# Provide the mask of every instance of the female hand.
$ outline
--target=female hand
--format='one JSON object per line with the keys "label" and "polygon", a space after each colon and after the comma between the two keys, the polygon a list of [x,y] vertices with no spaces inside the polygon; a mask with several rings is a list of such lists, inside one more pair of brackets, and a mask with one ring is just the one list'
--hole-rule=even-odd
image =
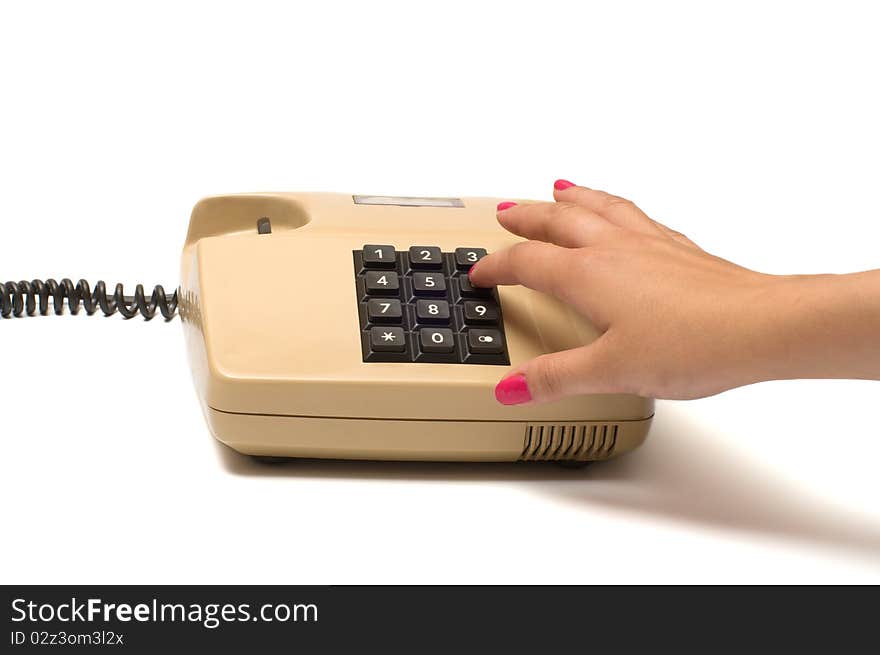
{"label": "female hand", "polygon": [[[697,398],[761,380],[801,377],[880,377],[880,278],[877,271],[849,276],[776,276],[758,273],[705,252],[685,236],[652,219],[628,200],[560,180],[555,183],[555,202],[527,204],[501,203],[496,216],[503,227],[527,240],[484,257],[469,273],[476,286],[519,284],[552,295],[577,309],[603,333],[594,343],[576,349],[544,355],[515,367],[496,387],[496,396],[502,404],[549,401],[571,395],[593,393],[631,393],[652,397],[682,399]],[[868,312],[859,299],[874,293]],[[853,317],[853,303],[864,310]]]}

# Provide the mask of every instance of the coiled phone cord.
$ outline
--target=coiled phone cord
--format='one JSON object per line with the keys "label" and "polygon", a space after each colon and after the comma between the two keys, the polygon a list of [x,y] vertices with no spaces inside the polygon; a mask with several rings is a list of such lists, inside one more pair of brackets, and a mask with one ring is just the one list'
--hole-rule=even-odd
{"label": "coiled phone cord", "polygon": [[139,314],[146,320],[152,319],[158,310],[166,321],[171,320],[177,311],[178,301],[177,289],[169,298],[161,285],[156,285],[148,299],[145,294],[143,285],[136,285],[134,296],[125,296],[123,284],[117,284],[112,295],[108,295],[106,284],[100,280],[92,291],[88,282],[81,279],[75,286],[70,279],[64,278],[60,283],[53,279],[0,283],[0,314],[1,318],[20,317],[24,314],[34,316],[37,312],[44,316],[49,314],[51,297],[53,310],[56,315],[64,314],[65,300],[71,314],[77,314],[81,305],[90,316],[100,309],[106,317],[118,313],[127,320]]}

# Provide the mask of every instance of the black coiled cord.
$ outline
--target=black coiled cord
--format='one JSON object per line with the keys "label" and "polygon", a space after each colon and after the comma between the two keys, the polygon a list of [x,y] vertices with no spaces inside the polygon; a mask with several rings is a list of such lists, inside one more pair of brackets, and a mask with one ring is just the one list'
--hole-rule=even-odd
{"label": "black coiled cord", "polygon": [[57,315],[63,314],[65,301],[71,314],[77,314],[81,305],[90,316],[100,309],[106,317],[118,312],[127,320],[139,314],[147,320],[152,319],[158,310],[166,320],[171,320],[177,311],[178,295],[176,290],[169,299],[161,285],[156,285],[148,300],[141,284],[136,285],[134,296],[125,296],[123,284],[117,284],[113,296],[108,296],[106,285],[100,280],[92,291],[88,282],[81,279],[75,286],[70,279],[65,278],[59,283],[55,279],[0,283],[0,314],[1,318],[20,317],[24,314],[34,316],[38,310],[42,316],[48,315],[51,298],[53,311]]}

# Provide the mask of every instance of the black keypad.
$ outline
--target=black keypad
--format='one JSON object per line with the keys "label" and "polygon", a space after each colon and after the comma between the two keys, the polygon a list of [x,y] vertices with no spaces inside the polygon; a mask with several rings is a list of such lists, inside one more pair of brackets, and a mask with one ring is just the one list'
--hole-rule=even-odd
{"label": "black keypad", "polygon": [[391,298],[382,298],[378,299],[370,299],[367,304],[367,317],[370,323],[401,323],[403,315],[402,306],[399,300]]}
{"label": "black keypad", "polygon": [[445,296],[447,289],[446,279],[442,273],[414,272],[412,278],[413,292],[417,295],[423,296],[434,295]]}
{"label": "black keypad", "polygon": [[456,248],[455,251],[454,256],[456,267],[460,270],[467,271],[483,257],[488,253],[484,248]]}
{"label": "black keypad", "polygon": [[365,268],[371,268],[394,269],[396,265],[396,251],[394,247],[390,245],[372,245],[368,244],[363,247],[362,254],[362,261]]}
{"label": "black keypad", "polygon": [[371,350],[378,352],[398,352],[403,353],[406,349],[406,338],[404,330],[400,327],[388,326],[390,327],[374,327],[370,329],[369,337]]}
{"label": "black keypad", "polygon": [[467,300],[463,304],[464,321],[468,324],[480,324],[497,323],[499,316],[497,305],[492,300],[480,301]]}
{"label": "black keypad", "polygon": [[416,317],[419,323],[448,323],[450,320],[450,308],[448,302],[444,300],[416,300]]}
{"label": "black keypad", "polygon": [[445,328],[424,328],[419,331],[419,341],[422,352],[431,353],[453,353],[455,349],[455,344],[454,335],[451,329]]}
{"label": "black keypad", "polygon": [[398,295],[399,291],[399,278],[397,273],[393,271],[369,271],[364,275],[366,292],[372,295]]}
{"label": "black keypad", "polygon": [[391,245],[367,245],[353,253],[363,358],[363,362],[416,362],[509,365],[500,300],[496,289],[472,287],[466,272],[487,253],[483,248],[463,247],[447,253],[435,246],[408,246],[400,250]]}
{"label": "black keypad", "polygon": [[415,269],[433,269],[438,270],[442,268],[443,262],[443,255],[440,248],[433,246],[413,246],[409,248],[409,258],[410,266]]}

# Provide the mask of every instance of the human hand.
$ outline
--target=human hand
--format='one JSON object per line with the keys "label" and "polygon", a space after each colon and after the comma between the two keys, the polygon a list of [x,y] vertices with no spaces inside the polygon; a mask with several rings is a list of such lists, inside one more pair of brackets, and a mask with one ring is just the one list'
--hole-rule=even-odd
{"label": "human hand", "polygon": [[471,269],[470,276],[476,286],[518,284],[553,295],[581,312],[602,334],[595,342],[576,349],[544,355],[515,367],[496,387],[496,398],[504,404],[548,401],[572,395],[594,393],[629,393],[658,398],[692,399],[761,380],[797,377],[876,377],[880,366],[875,351],[869,367],[853,353],[823,358],[816,353],[833,347],[828,338],[840,325],[810,314],[813,310],[834,313],[851,293],[838,287],[835,276],[777,276],[757,273],[703,251],[687,237],[652,219],[630,201],[558,179],[554,192],[556,202],[527,204],[499,203],[497,217],[502,227],[528,240],[487,256]]}

